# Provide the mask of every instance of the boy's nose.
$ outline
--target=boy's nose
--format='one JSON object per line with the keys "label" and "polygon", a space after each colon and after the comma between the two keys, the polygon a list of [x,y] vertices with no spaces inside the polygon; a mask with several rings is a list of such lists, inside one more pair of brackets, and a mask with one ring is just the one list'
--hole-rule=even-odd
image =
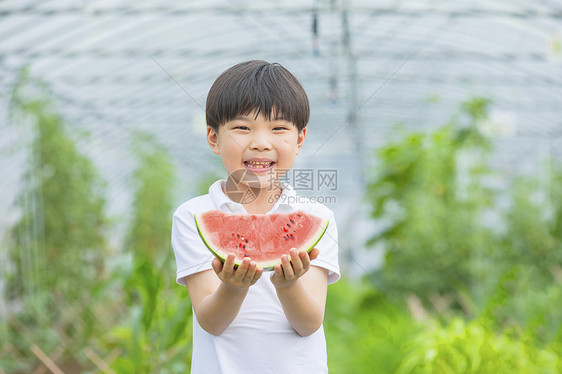
{"label": "boy's nose", "polygon": [[251,149],[262,150],[267,150],[271,149],[271,144],[270,140],[268,136],[264,134],[256,134],[252,139],[250,146]]}

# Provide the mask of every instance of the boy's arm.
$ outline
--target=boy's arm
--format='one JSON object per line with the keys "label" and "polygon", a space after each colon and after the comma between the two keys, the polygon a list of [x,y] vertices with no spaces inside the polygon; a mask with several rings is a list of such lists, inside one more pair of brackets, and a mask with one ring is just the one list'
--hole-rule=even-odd
{"label": "boy's arm", "polygon": [[256,283],[264,269],[257,269],[255,262],[245,259],[238,268],[234,270],[234,255],[229,255],[223,265],[219,259],[215,258],[212,263],[215,274],[209,270],[191,275],[186,278],[186,284],[197,320],[204,330],[213,335],[220,335],[231,323],[237,315],[250,286]]}
{"label": "boy's arm", "polygon": [[289,323],[298,334],[302,336],[308,336],[318,330],[323,322],[326,298],[328,279],[328,270],[320,267],[310,266],[310,259],[317,257],[318,252],[315,248],[311,253],[309,257],[306,253],[302,254],[291,255],[291,263],[286,258],[281,266],[276,267],[272,280],[276,288],[277,294]]}

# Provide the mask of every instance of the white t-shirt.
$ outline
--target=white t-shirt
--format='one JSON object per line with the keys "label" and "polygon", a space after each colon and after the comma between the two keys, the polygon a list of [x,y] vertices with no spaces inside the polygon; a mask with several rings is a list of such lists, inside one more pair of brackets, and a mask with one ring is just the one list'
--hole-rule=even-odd
{"label": "white t-shirt", "polygon": [[[294,331],[285,316],[273,285],[270,280],[271,272],[264,272],[256,284],[251,286],[237,316],[226,330],[218,336],[213,336],[201,328],[193,313],[193,339],[192,374],[237,373],[243,374],[256,373],[328,373],[327,362],[326,345],[323,327],[308,337],[302,337]],[[226,180],[218,180],[209,188],[209,194],[194,198],[179,206],[173,215],[172,241],[177,267],[176,279],[178,284],[185,285],[184,277],[199,272],[212,269],[211,263],[213,256],[199,237],[195,224],[193,215],[211,210],[219,210],[230,213],[247,213],[242,205],[232,201],[225,195],[222,188]],[[319,250],[319,256],[310,264],[327,269],[329,273],[328,283],[333,283],[340,278],[338,259],[337,229],[333,211],[319,203],[314,203],[301,196],[287,183],[283,183],[283,191],[279,199],[268,213],[288,213],[299,210],[330,220],[325,234],[315,247]]]}

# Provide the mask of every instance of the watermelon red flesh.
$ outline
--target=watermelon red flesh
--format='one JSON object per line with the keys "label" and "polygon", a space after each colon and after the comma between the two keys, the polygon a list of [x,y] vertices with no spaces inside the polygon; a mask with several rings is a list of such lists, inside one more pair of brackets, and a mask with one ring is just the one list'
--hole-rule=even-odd
{"label": "watermelon red flesh", "polygon": [[267,269],[281,263],[281,256],[288,253],[291,248],[310,252],[325,233],[329,222],[323,219],[299,210],[293,213],[281,214],[229,214],[216,210],[194,215],[198,231],[206,246],[218,257],[223,261],[229,253],[234,253],[236,257],[235,264],[239,265],[246,256],[257,262],[258,266]]}

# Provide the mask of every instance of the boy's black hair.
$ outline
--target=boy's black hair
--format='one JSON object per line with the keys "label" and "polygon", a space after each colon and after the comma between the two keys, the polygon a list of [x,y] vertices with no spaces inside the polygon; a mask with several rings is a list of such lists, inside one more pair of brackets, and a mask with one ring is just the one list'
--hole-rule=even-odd
{"label": "boy's black hair", "polygon": [[279,117],[292,123],[297,126],[299,132],[306,127],[309,120],[310,111],[308,98],[301,84],[289,71],[279,64],[258,60],[252,60],[240,63],[226,70],[216,79],[209,92],[206,103],[206,121],[208,126],[218,133],[220,126],[240,115],[247,115],[255,109],[256,114],[261,113],[268,121]]}

